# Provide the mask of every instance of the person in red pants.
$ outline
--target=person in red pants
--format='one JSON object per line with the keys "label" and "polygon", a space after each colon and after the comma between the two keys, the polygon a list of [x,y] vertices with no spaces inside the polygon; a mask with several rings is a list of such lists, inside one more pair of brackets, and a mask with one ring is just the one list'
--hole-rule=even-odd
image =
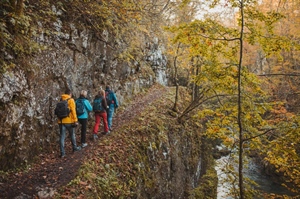
{"label": "person in red pants", "polygon": [[104,134],[110,134],[107,121],[107,115],[106,110],[108,107],[105,97],[105,92],[104,90],[100,90],[98,94],[99,95],[96,95],[94,100],[93,103],[93,110],[95,114],[95,124],[93,130],[93,136],[94,140],[98,138],[98,136],[97,136],[101,118],[102,118],[104,129]]}

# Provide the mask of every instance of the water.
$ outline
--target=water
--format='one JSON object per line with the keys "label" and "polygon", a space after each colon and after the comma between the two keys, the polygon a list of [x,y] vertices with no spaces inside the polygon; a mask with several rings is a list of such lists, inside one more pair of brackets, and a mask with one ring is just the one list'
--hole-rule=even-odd
{"label": "water", "polygon": [[[249,167],[245,169],[245,177],[248,177],[256,183],[258,184],[257,190],[259,188],[262,192],[272,194],[270,193],[281,195],[292,195],[291,192],[284,187],[272,181],[272,179],[266,175],[263,174],[259,166],[257,165],[250,159],[249,162]],[[217,198],[220,199],[233,199],[233,197],[229,196],[229,190],[232,186],[233,185],[225,181],[230,177],[229,175],[221,170],[227,167],[226,166],[227,162],[228,164],[229,156],[225,156],[223,157],[222,157],[216,161],[216,166],[215,168],[217,172],[219,181],[218,183],[217,194]]]}
{"label": "water", "polygon": [[281,185],[275,182],[268,176],[263,173],[263,171],[260,166],[258,166],[255,162],[250,159],[249,164],[249,166],[246,171],[246,176],[250,178],[251,180],[255,181],[258,185],[258,189],[262,190],[262,192],[267,193],[271,193],[281,195],[287,195],[291,196],[293,195],[288,189]]}
{"label": "water", "polygon": [[229,156],[224,156],[217,160],[216,161],[216,166],[215,168],[217,172],[218,178],[217,196],[217,199],[232,199],[232,197],[228,196],[229,194],[229,189],[230,189],[232,185],[230,183],[226,182],[226,180],[228,177],[227,173],[221,169],[225,169],[226,167],[227,161],[228,163]]}

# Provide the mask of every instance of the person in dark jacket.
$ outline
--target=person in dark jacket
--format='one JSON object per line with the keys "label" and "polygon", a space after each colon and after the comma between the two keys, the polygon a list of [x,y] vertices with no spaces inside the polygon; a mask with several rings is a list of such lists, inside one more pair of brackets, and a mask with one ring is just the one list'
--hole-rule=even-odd
{"label": "person in dark jacket", "polygon": [[87,146],[86,139],[86,134],[88,118],[88,113],[92,111],[92,107],[89,101],[86,97],[87,97],[87,92],[86,90],[82,90],[80,94],[80,96],[76,101],[76,107],[80,104],[78,103],[82,103],[83,107],[83,113],[80,114],[80,116],[77,112],[78,121],[81,125],[81,147],[83,148]]}
{"label": "person in dark jacket", "polygon": [[65,94],[61,95],[61,100],[67,100],[68,102],[68,107],[70,111],[69,115],[66,117],[62,119],[58,119],[58,122],[60,130],[60,140],[59,140],[61,156],[63,159],[65,156],[65,151],[64,147],[65,143],[66,131],[68,131],[69,132],[72,144],[73,152],[77,151],[81,149],[81,147],[77,147],[76,142],[74,126],[76,126],[78,125],[78,121],[76,113],[75,104],[75,102],[73,98],[72,97],[72,93],[70,89],[66,89]]}
{"label": "person in dark jacket", "polygon": [[119,104],[115,93],[110,89],[110,86],[106,86],[105,93],[107,101],[107,103],[109,107],[108,111],[107,112],[108,116],[107,114],[107,119],[109,130],[112,131],[112,128],[113,116],[116,108],[118,108]]}
{"label": "person in dark jacket", "polygon": [[105,92],[104,90],[100,90],[98,94],[95,98],[93,104],[93,110],[95,114],[95,124],[93,130],[93,136],[94,140],[98,138],[98,136],[97,136],[101,118],[102,118],[103,121],[104,131],[105,134],[110,134],[107,121],[107,116],[106,109],[108,109],[108,106],[105,97]]}

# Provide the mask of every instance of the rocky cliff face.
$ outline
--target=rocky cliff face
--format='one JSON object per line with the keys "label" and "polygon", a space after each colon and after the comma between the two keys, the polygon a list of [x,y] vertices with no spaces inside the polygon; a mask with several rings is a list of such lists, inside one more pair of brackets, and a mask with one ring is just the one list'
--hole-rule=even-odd
{"label": "rocky cliff face", "polygon": [[15,69],[5,72],[0,79],[0,118],[1,122],[0,133],[0,158],[1,164],[0,169],[7,169],[15,167],[21,164],[25,164],[38,154],[42,149],[51,150],[50,143],[57,142],[58,136],[58,131],[56,123],[56,118],[53,111],[56,103],[66,88],[69,87],[77,98],[82,89],[88,90],[88,98],[92,99],[98,90],[108,84],[115,90],[121,104],[126,99],[130,98],[143,88],[151,86],[153,83],[158,82],[162,84],[167,84],[166,73],[166,64],[167,60],[163,54],[162,46],[159,44],[158,39],[150,41],[145,41],[145,52],[139,63],[131,61],[126,63],[118,58],[118,54],[123,50],[122,43],[114,41],[114,38],[104,31],[102,34],[102,40],[97,39],[91,30],[79,30],[70,23],[71,32],[67,33],[62,30],[62,21],[58,20],[54,25],[57,32],[54,36],[47,36],[43,31],[42,24],[40,27],[41,32],[36,40],[45,46],[46,50],[41,50],[36,56],[29,61],[31,65],[29,68],[23,67],[21,62]]}

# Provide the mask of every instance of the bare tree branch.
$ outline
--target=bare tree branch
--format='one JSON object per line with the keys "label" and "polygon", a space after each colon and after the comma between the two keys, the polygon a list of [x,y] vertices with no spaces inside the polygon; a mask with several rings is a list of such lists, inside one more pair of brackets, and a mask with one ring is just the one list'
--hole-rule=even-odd
{"label": "bare tree branch", "polygon": [[240,38],[225,38],[227,37],[219,38],[213,38],[202,34],[198,34],[195,36],[200,36],[206,38],[217,41],[233,41],[240,40]]}
{"label": "bare tree branch", "polygon": [[166,4],[164,6],[160,12],[161,15],[167,8],[170,2],[170,0],[168,0]]}
{"label": "bare tree branch", "polygon": [[255,136],[250,137],[242,140],[242,142],[248,141],[255,138],[259,137],[268,133],[273,130],[275,130],[275,128],[271,128],[273,129],[268,129],[268,130],[262,133]]}
{"label": "bare tree branch", "polygon": [[288,74],[280,73],[273,73],[269,74],[261,74],[257,76],[300,76],[300,74],[298,73],[286,73]]}

